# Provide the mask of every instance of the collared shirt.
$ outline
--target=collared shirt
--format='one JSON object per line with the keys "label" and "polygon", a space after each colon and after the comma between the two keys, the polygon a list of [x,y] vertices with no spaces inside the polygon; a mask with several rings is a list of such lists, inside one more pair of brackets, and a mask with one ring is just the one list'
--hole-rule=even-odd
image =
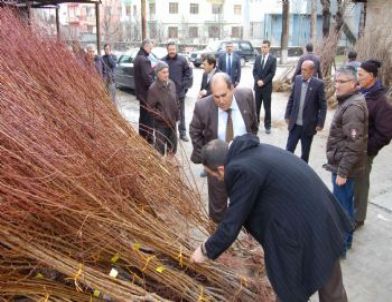
{"label": "collared shirt", "polygon": [[298,114],[296,124],[302,126],[303,124],[303,111],[305,103],[305,99],[307,92],[308,88],[311,78],[310,78],[306,81],[302,80],[301,87],[300,101]]}
{"label": "collared shirt", "polygon": [[216,72],[216,68],[213,69],[208,73],[207,78],[207,83],[209,83],[212,77],[215,73]]}
{"label": "collared shirt", "polygon": [[[239,108],[236,100],[233,94],[233,100],[231,105],[231,109],[233,111],[231,112],[233,124],[233,129],[234,137],[242,135],[247,133],[245,123],[243,119],[242,114]],[[218,138],[221,140],[225,141],[226,137],[226,129],[228,113],[220,108],[218,108]]]}
{"label": "collared shirt", "polygon": [[[232,62],[233,58],[232,53],[228,54],[230,53],[226,53],[226,70],[227,70],[231,69],[232,65]],[[230,58],[230,63],[229,60],[229,56]]]}
{"label": "collared shirt", "polygon": [[[263,63],[262,67],[263,69],[268,59],[269,55],[269,53],[266,54],[264,54],[266,55],[262,54],[261,59],[261,63]],[[264,58],[264,63],[263,61]]]}

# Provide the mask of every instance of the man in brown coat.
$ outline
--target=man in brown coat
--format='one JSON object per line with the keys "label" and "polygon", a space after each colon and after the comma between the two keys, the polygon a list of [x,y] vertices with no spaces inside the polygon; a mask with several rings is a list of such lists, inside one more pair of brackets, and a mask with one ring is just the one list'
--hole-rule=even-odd
{"label": "man in brown coat", "polygon": [[[197,164],[201,163],[201,148],[210,141],[218,138],[229,143],[234,137],[248,133],[257,134],[258,128],[257,115],[252,90],[245,88],[239,88],[235,89],[229,76],[224,73],[216,73],[212,78],[210,82],[212,95],[204,98],[196,102],[193,117],[190,126],[190,135],[193,146],[193,151],[191,157],[192,162]],[[223,219],[227,206],[227,193],[223,182],[216,179],[208,175],[207,181],[208,185],[209,215],[214,222],[218,223]]]}

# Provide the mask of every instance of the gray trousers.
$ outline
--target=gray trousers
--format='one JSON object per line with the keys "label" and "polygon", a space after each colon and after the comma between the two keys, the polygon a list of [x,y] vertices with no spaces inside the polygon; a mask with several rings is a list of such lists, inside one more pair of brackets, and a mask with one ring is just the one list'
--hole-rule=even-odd
{"label": "gray trousers", "polygon": [[354,186],[354,192],[355,214],[355,221],[360,222],[364,222],[366,218],[368,202],[369,191],[370,183],[370,175],[374,158],[376,156],[368,156],[365,165],[365,170],[363,175],[355,179]]}
{"label": "gray trousers", "polygon": [[[327,282],[318,290],[319,302],[346,302],[348,301],[346,292],[344,287],[343,282],[342,274],[339,260],[337,260],[334,265],[331,272],[330,276]],[[288,301],[284,301],[279,299],[279,296],[276,301],[279,302],[290,302]]]}
{"label": "gray trousers", "polygon": [[178,126],[178,130],[180,135],[180,137],[182,137],[186,136],[187,132],[186,131],[185,110],[185,96],[180,98],[179,99],[180,118]]}
{"label": "gray trousers", "polygon": [[114,82],[109,82],[111,83],[106,83],[106,88],[108,92],[111,97],[114,104],[116,105],[116,87]]}
{"label": "gray trousers", "polygon": [[219,181],[216,177],[208,175],[207,174],[208,194],[208,203],[209,215],[212,220],[216,223],[221,222],[225,214],[227,208],[228,198],[226,191],[225,185],[223,181]]}

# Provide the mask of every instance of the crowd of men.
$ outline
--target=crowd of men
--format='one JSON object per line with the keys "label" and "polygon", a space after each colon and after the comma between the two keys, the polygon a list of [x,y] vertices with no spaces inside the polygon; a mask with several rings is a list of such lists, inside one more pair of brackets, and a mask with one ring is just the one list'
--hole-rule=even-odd
{"label": "crowd of men", "polygon": [[[193,148],[191,159],[195,164],[202,164],[207,173],[208,207],[211,223],[211,237],[193,253],[191,260],[198,263],[216,258],[232,244],[243,226],[263,246],[268,277],[280,301],[306,301],[315,291],[319,291],[320,301],[336,302],[347,301],[339,261],[352,246],[354,229],[363,225],[366,218],[369,188],[369,177],[374,158],[383,147],[389,144],[392,138],[392,102],[386,95],[378,76],[381,63],[375,60],[357,61],[355,50],[348,53],[349,61],[335,73],[336,96],[338,104],[329,131],[326,147],[327,162],[324,166],[331,174],[333,192],[329,191],[319,177],[307,164],[314,135],[324,129],[327,105],[319,58],[313,51],[312,43],[306,46],[306,53],[300,58],[292,79],[292,87],[284,115],[288,128],[286,150],[260,143],[257,136],[260,125],[260,113],[262,105],[264,109],[263,131],[271,136],[271,107],[272,83],[277,67],[277,59],[270,53],[271,43],[265,39],[261,45],[261,54],[256,56],[253,68],[253,88],[237,87],[241,80],[241,59],[230,42],[226,44],[226,52],[217,57],[207,54],[203,59],[204,72],[189,128],[189,134]],[[139,133],[163,155],[173,157],[177,149],[178,138],[188,143],[184,105],[186,94],[192,83],[192,71],[186,58],[177,53],[177,45],[171,41],[167,45],[167,54],[153,69],[149,57],[153,45],[150,40],[144,40],[134,61],[136,96],[140,103]],[[105,49],[105,56],[101,59],[90,56],[90,61],[106,81],[108,92],[112,91],[110,78],[105,73],[108,66],[112,71],[115,65],[110,56],[110,49]],[[293,154],[299,141],[301,145],[301,159]]]}

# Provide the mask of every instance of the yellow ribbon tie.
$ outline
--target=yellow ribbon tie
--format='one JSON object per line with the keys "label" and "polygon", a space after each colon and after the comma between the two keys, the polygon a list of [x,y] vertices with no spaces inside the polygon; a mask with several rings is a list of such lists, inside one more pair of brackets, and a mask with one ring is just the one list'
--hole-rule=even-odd
{"label": "yellow ribbon tie", "polygon": [[144,272],[147,268],[149,264],[149,263],[152,259],[156,257],[155,255],[151,255],[153,256],[149,256],[146,260],[146,262],[142,270],[140,271]]}

